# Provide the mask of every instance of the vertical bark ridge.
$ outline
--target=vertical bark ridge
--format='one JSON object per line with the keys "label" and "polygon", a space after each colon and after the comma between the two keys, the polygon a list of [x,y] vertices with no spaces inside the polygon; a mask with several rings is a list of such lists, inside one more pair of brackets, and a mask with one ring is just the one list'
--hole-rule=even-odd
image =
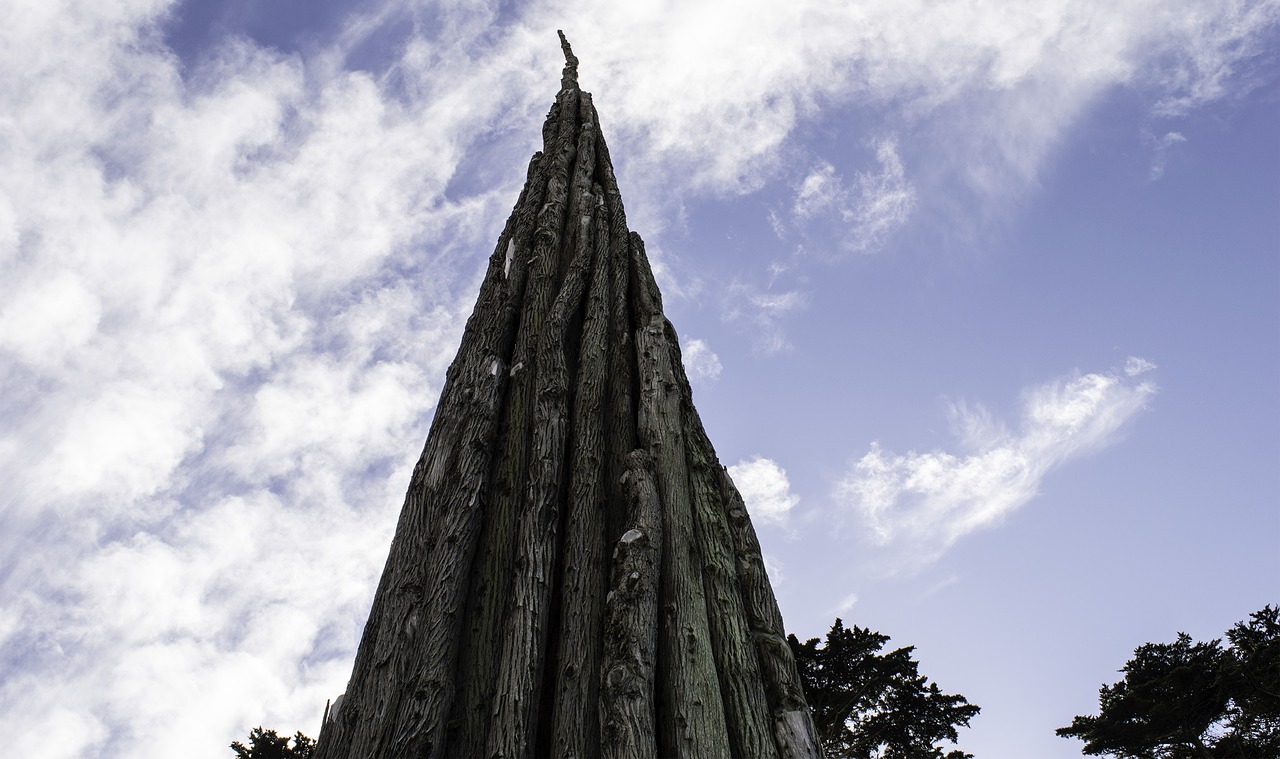
{"label": "vertical bark ridge", "polygon": [[[346,701],[350,707],[323,724],[321,733],[337,755],[345,748],[359,753],[361,746],[374,751],[397,737],[386,729],[386,715],[400,713],[404,693],[415,695],[408,708],[416,742],[427,747],[437,744],[454,696],[452,677],[458,642],[458,607],[467,589],[466,558],[473,554],[477,503],[482,497],[488,456],[503,395],[502,358],[509,350],[514,331],[513,304],[522,298],[524,266],[508,267],[504,250],[521,234],[520,218],[541,198],[541,152],[531,158],[526,184],[490,260],[477,305],[464,330],[463,347],[451,365],[427,442],[412,475],[388,559],[363,636],[351,679],[358,687]],[[462,563],[448,562],[449,552],[435,550],[441,536],[465,558]],[[410,559],[420,555],[436,559],[426,568]],[[425,605],[439,612],[422,617]],[[459,478],[445,481],[446,470]],[[458,423],[468,417],[472,424]]]}
{"label": "vertical bark ridge", "polygon": [[[596,143],[595,112],[590,94],[579,92],[577,96],[578,118],[578,136],[569,188],[566,217],[571,220],[580,219],[584,214],[592,214],[596,200],[590,195],[595,171]],[[563,243],[558,246],[560,255],[559,270],[567,271],[569,260],[578,248],[578,238],[583,233],[579,224],[571,224],[565,229]]]}
{"label": "vertical bark ridge", "polygon": [[667,337],[673,353],[671,360],[682,401],[682,417],[691,483],[695,536],[702,563],[700,567],[709,607],[717,611],[709,615],[709,625],[733,755],[768,759],[778,756],[770,724],[768,706],[750,627],[739,588],[733,540],[730,534],[719,479],[722,468],[692,402],[692,391],[683,367],[675,337],[672,331]]}
{"label": "vertical bark ridge", "polygon": [[605,548],[608,544],[605,521],[607,491],[605,483],[607,445],[603,426],[607,386],[609,298],[608,230],[602,193],[596,184],[596,207],[593,216],[593,268],[587,303],[574,402],[574,424],[570,470],[571,476],[564,540],[558,660],[554,694],[555,708],[551,744],[552,756],[579,757],[591,756],[599,742],[596,702],[599,694],[599,668],[603,606],[607,574]]}
{"label": "vertical bark ridge", "polygon": [[552,580],[559,541],[559,512],[563,491],[569,422],[568,405],[570,386],[566,340],[586,287],[592,251],[591,239],[592,213],[582,214],[577,225],[577,250],[542,331],[537,357],[537,388],[525,510],[518,520],[514,574],[506,623],[506,635],[502,646],[487,753],[491,757],[520,757],[532,754],[538,711]]}
{"label": "vertical bark ridge", "polygon": [[531,269],[522,308],[520,327],[510,363],[511,388],[503,455],[494,461],[494,497],[482,540],[482,564],[475,573],[478,581],[469,616],[472,622],[466,655],[460,663],[464,670],[464,707],[457,744],[449,747],[454,754],[472,753],[489,740],[498,654],[503,648],[507,628],[504,622],[510,596],[517,526],[526,493],[538,367],[537,356],[542,326],[560,280],[560,246],[567,210],[570,176],[577,148],[578,95],[575,74],[567,63],[556,102],[547,119],[556,119],[555,130],[544,128],[544,136],[554,131],[554,138],[544,145],[546,167],[544,201],[537,213],[529,262]]}
{"label": "vertical bark ridge", "polygon": [[781,614],[767,577],[761,550],[743,499],[726,471],[722,468],[719,473],[720,485],[733,538],[739,585],[755,644],[772,717],[775,740],[780,756],[785,759],[821,756],[817,741],[817,731],[806,703],[793,655],[786,639]]}
{"label": "vertical bark ridge", "polygon": [[565,65],[520,197],[498,239],[410,484],[347,688],[326,712],[316,753],[317,759],[528,756],[818,757],[815,735],[749,517],[698,418],[676,338],[639,234],[628,230],[622,198],[591,96],[577,85],[577,59],[561,33]]}
{"label": "vertical bark ridge", "polygon": [[610,492],[605,518],[607,535],[616,536],[622,532],[624,495],[621,489],[621,478],[626,468],[624,459],[637,445],[635,425],[636,411],[634,403],[638,393],[636,361],[630,303],[631,273],[631,242],[622,201],[603,130],[599,130],[597,136],[597,176],[603,190],[609,230],[608,257],[611,278],[609,312],[609,410],[606,427],[609,442],[608,477]]}
{"label": "vertical bark ridge", "polygon": [[657,711],[660,755],[696,758],[730,756],[730,746],[711,644],[705,594],[700,575],[700,561],[695,540],[689,476],[681,418],[681,402],[671,362],[672,353],[657,287],[643,253],[643,244],[633,233],[634,290],[637,321],[643,324],[635,333],[637,360],[640,370],[640,393],[637,429],[640,441],[653,457],[662,510],[664,544],[660,583],[658,698]]}
{"label": "vertical bark ridge", "polygon": [[627,759],[658,756],[655,707],[655,683],[657,660],[658,599],[662,558],[662,509],[653,472],[653,459],[646,450],[638,449],[626,456],[626,470],[620,479],[626,502],[626,530],[617,541],[613,556],[606,610],[599,719],[601,728],[600,756],[610,759]]}

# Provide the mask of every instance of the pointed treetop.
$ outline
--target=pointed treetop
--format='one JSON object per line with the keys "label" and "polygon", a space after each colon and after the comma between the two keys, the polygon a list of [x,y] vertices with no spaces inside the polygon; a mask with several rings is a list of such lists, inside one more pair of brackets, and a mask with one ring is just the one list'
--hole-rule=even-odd
{"label": "pointed treetop", "polygon": [[566,62],[563,75],[566,80],[577,81],[577,73],[578,59],[573,53],[570,44],[562,30],[556,30],[560,40],[562,49]]}

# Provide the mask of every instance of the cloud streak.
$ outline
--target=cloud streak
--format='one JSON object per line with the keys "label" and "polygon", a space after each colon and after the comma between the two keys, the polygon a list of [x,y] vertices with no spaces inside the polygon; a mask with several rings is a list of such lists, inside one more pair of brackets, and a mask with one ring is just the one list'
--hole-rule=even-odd
{"label": "cloud streak", "polygon": [[1024,393],[1020,422],[1012,429],[994,419],[983,407],[956,403],[950,409],[964,453],[958,455],[941,450],[895,454],[882,450],[877,443],[853,465],[836,486],[835,499],[869,530],[874,542],[900,557],[898,569],[915,569],[934,562],[953,544],[974,531],[994,526],[1035,497],[1046,474],[1081,456],[1104,449],[1115,442],[1120,429],[1142,409],[1157,391],[1154,383],[1142,377],[1155,366],[1142,358],[1130,358],[1123,370],[1083,375],[1039,386]]}

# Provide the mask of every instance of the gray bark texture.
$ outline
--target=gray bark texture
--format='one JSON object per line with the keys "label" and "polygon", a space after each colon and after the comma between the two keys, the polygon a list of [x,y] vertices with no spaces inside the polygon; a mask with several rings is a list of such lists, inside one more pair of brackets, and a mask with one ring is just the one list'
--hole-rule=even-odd
{"label": "gray bark texture", "polygon": [[679,349],[639,235],[629,231],[611,162],[590,95],[577,86],[577,60],[561,34],[566,62],[558,95],[543,127],[543,148],[531,160],[526,184],[497,243],[411,481],[346,692],[325,711],[316,759],[463,757],[819,757],[821,752],[743,498],[720,463],[697,415]]}

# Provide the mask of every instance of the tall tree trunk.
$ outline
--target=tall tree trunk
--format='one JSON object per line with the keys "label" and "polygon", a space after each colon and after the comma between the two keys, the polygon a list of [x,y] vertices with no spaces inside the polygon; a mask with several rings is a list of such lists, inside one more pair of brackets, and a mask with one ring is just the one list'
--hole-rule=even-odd
{"label": "tall tree trunk", "polygon": [[543,128],[543,148],[530,162],[527,182],[499,239],[413,476],[346,691],[327,711],[317,747],[317,759],[369,757],[532,756],[818,757],[820,752],[751,522],[697,415],[679,349],[639,235],[628,231],[620,193],[591,97],[577,86],[577,61],[561,34],[566,63],[559,92]]}

